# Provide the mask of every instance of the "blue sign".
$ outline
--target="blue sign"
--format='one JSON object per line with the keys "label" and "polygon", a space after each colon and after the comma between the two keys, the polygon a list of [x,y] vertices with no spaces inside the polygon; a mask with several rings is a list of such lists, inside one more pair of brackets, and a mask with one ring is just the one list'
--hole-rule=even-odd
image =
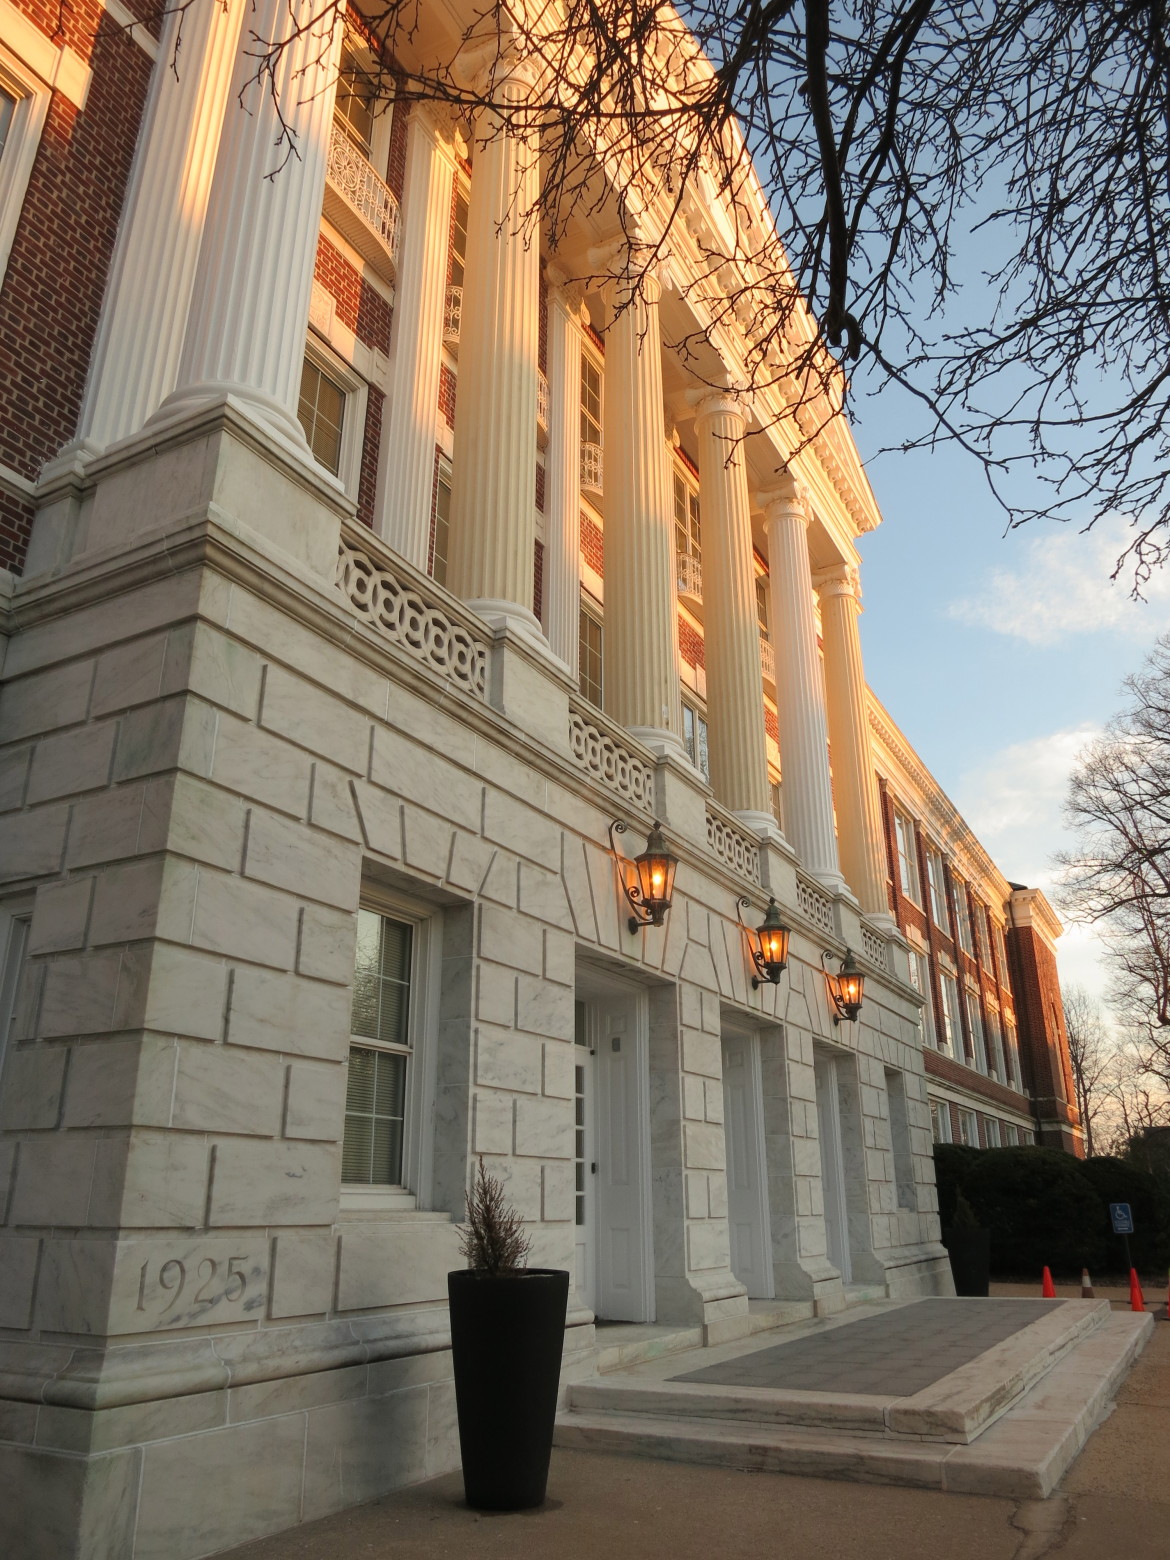
{"label": "blue sign", "polygon": [[1134,1224],[1130,1204],[1123,1202],[1110,1204],[1109,1208],[1113,1232],[1118,1235],[1129,1235],[1134,1233]]}

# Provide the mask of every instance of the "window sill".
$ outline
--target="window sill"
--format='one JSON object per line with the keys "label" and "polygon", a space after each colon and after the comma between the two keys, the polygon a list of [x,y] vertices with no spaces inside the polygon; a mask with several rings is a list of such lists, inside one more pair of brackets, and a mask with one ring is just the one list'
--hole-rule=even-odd
{"label": "window sill", "polygon": [[338,1219],[339,1223],[388,1222],[451,1222],[451,1216],[448,1212],[418,1209],[415,1195],[403,1188],[372,1188],[342,1187]]}

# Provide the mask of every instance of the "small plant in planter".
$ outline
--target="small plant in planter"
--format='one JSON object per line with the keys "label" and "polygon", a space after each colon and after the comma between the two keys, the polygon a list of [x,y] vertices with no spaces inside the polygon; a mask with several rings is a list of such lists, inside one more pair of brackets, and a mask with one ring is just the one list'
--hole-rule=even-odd
{"label": "small plant in planter", "polygon": [[981,1226],[975,1213],[963,1192],[959,1191],[956,1196],[954,1216],[943,1237],[948,1253],[957,1296],[986,1297],[989,1293],[990,1271],[990,1232]]}
{"label": "small plant in planter", "polygon": [[545,1497],[559,1384],[569,1284],[569,1272],[526,1267],[530,1246],[517,1211],[507,1203],[502,1184],[486,1170],[481,1157],[467,1201],[467,1222],[460,1239],[469,1267],[448,1274],[453,1361],[464,1484],[468,1505],[483,1510],[516,1510],[540,1505]]}

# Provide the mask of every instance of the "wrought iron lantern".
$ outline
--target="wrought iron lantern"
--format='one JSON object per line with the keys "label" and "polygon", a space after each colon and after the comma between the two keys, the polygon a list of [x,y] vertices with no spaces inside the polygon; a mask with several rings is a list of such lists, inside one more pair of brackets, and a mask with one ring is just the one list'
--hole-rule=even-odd
{"label": "wrought iron lantern", "polygon": [[863,1005],[865,976],[855,959],[851,949],[847,949],[836,974],[824,963],[826,955],[822,954],[822,965],[825,970],[828,993],[834,1010],[834,1025],[844,1021],[855,1022]]}
{"label": "wrought iron lantern", "polygon": [[754,990],[764,983],[777,984],[787,964],[791,930],[783,923],[775,898],[770,898],[763,922],[753,930],[743,922],[742,908],[750,906],[751,900],[743,896],[739,901],[741,923],[744,927],[752,960],[757,973],[752,979],[752,986]]}
{"label": "wrought iron lantern", "polygon": [[[655,820],[648,836],[645,850],[634,859],[635,874],[633,878],[619,867],[622,888],[633,912],[628,921],[631,934],[642,926],[662,926],[671,903],[678,860],[668,848],[659,823]],[[618,856],[614,834],[626,832],[626,823],[618,821],[610,825],[611,847]]]}

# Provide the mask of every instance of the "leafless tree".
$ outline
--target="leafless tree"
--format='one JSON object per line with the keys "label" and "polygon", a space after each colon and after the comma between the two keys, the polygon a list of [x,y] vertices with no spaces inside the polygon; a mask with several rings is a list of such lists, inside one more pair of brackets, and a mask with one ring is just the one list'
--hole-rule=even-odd
{"label": "leafless tree", "polygon": [[[748,381],[784,385],[791,414],[810,438],[848,397],[844,366],[857,362],[869,385],[896,381],[916,396],[927,413],[923,444],[953,438],[978,457],[1012,524],[1043,514],[1085,525],[1119,514],[1132,526],[1123,567],[1137,589],[1170,552],[1170,37],[1164,0],[749,0],[573,0],[544,5],[479,0],[438,46],[420,0],[363,0],[364,25],[379,47],[373,86],[391,86],[399,99],[443,100],[486,135],[502,126],[540,138],[543,176],[539,215],[554,246],[571,212],[605,199],[594,171],[599,149],[623,172],[616,219],[630,235],[655,234],[647,264],[680,235],[697,243],[708,264],[712,329],[730,314],[749,323]],[[271,86],[287,39],[252,30],[257,84]],[[295,28],[324,27],[342,0],[289,0]],[[509,102],[498,92],[502,63],[528,65],[531,90]],[[752,214],[752,162],[784,242],[779,246]],[[711,215],[717,196],[740,214],[733,236]]]}
{"label": "leafless tree", "polygon": [[1122,1156],[1138,1136],[1156,1128],[1170,1126],[1170,1094],[1164,1081],[1149,1069],[1149,1058],[1140,1041],[1127,1035],[1114,1048],[1102,1079],[1104,1099],[1099,1115],[1098,1132],[1098,1150]]}
{"label": "leafless tree", "polygon": [[1078,1110],[1085,1134],[1086,1150],[1089,1156],[1094,1155],[1094,1126],[1106,1106],[1115,1046],[1099,1005],[1082,986],[1070,986],[1062,990],[1063,1009]]}
{"label": "leafless tree", "polygon": [[1066,815],[1078,838],[1078,850],[1061,858],[1065,876],[1063,904],[1076,918],[1100,926],[1113,972],[1112,1004],[1124,1024],[1141,1039],[1147,1069],[1170,1085],[1170,634],[1159,641],[1140,672],[1126,680],[1126,703],[1099,740],[1091,743],[1081,756],[1071,779]]}

